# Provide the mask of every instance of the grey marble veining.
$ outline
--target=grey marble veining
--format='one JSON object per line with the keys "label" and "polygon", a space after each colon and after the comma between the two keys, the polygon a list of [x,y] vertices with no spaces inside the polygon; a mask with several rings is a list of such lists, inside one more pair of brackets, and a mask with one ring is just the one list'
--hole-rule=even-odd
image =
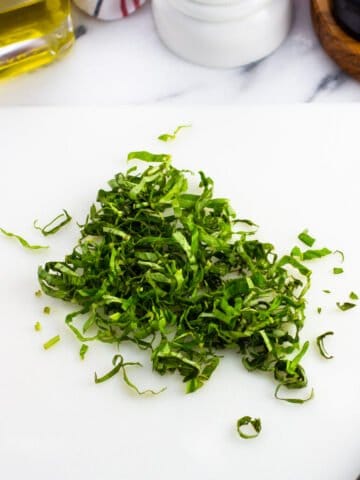
{"label": "grey marble veining", "polygon": [[224,70],[210,69],[190,64],[176,57],[163,46],[156,33],[152,19],[150,3],[128,18],[117,22],[103,23],[90,18],[75,11],[78,40],[72,52],[63,60],[40,70],[0,84],[0,105],[120,105],[124,104],[205,105],[226,105],[322,102],[347,102],[360,100],[360,84],[348,77],[325,55],[311,27],[309,4],[308,0],[294,0],[294,20],[290,34],[281,47],[272,55],[261,61],[240,68]]}

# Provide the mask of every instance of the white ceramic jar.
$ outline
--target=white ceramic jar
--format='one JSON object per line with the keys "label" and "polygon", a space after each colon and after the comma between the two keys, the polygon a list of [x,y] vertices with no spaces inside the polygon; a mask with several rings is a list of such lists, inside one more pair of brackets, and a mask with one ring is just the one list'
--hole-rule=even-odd
{"label": "white ceramic jar", "polygon": [[172,51],[185,59],[194,63],[212,67],[234,67],[248,64],[259,60],[268,55],[280,45],[288,33],[291,24],[292,14],[292,0],[153,0],[153,13],[156,26],[161,39]]}

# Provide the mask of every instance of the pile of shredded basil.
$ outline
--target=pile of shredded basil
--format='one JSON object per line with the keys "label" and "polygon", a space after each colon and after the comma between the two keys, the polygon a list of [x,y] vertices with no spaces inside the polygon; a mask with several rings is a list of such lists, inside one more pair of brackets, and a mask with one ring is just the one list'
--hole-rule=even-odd
{"label": "pile of shredded basil", "polygon": [[[144,169],[131,168],[125,173],[119,173],[109,183],[109,189],[100,191],[81,230],[81,237],[74,249],[63,261],[49,262],[39,268],[38,275],[42,290],[47,294],[79,306],[65,321],[81,342],[99,341],[117,344],[132,342],[142,349],[148,350],[154,370],[161,374],[177,371],[183,378],[188,393],[197,390],[209,379],[220,361],[219,352],[229,349],[239,352],[246,369],[270,372],[282,387],[299,388],[306,386],[307,380],[300,362],[308,347],[300,345],[299,334],[304,322],[305,294],[309,287],[311,271],[302,263],[299,252],[279,257],[270,243],[263,243],[255,238],[255,226],[251,221],[237,219],[227,199],[213,197],[213,180],[200,171],[199,188],[195,193],[187,186],[191,173],[174,168],[169,155],[134,152],[129,155],[129,160],[138,159],[150,164]],[[113,373],[120,370],[115,358]]]}

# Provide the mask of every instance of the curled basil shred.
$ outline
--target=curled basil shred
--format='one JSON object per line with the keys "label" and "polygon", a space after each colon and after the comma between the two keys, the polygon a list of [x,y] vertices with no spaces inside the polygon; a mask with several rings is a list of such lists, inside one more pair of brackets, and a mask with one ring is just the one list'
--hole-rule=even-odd
{"label": "curled basil shred", "polygon": [[138,362],[124,362],[124,357],[120,354],[118,354],[113,357],[113,368],[109,372],[99,378],[95,372],[95,383],[102,383],[115,375],[121,371],[122,373],[124,382],[132,389],[138,394],[141,395],[147,394],[156,395],[163,392],[166,388],[162,388],[160,391],[148,390],[140,391],[137,386],[132,383],[128,377],[126,367],[131,366],[143,366]]}
{"label": "curled basil shred", "polygon": [[[67,316],[66,322],[80,342],[98,341],[119,345],[123,342],[130,342],[149,352],[154,371],[162,375],[178,371],[186,385],[186,392],[191,393],[202,387],[215,371],[221,358],[219,352],[225,349],[239,352],[246,369],[267,372],[289,388],[302,388],[308,383],[300,362],[308,347],[308,342],[301,346],[299,336],[305,320],[305,295],[310,286],[311,270],[294,255],[277,256],[273,244],[256,240],[254,228],[239,230],[239,223],[255,228],[253,221],[237,219],[228,199],[213,196],[214,181],[199,171],[198,189],[189,188],[189,180],[194,183],[194,176],[173,166],[169,155],[140,151],[130,153],[127,159],[145,161],[144,169],[133,166],[125,173],[119,172],[109,183],[109,188],[99,190],[96,203],[92,205],[84,224],[80,226],[80,238],[74,249],[61,261],[50,261],[38,269],[38,276],[42,291],[46,294],[77,306],[76,310]],[[128,385],[134,389],[126,373],[127,364],[121,356],[115,356],[109,373],[94,379],[100,383],[120,373]],[[322,256],[329,253],[325,250],[304,252],[304,256]]]}
{"label": "curled basil shred", "polygon": [[67,224],[71,222],[72,218],[69,214],[64,208],[62,213],[58,215],[46,225],[43,227],[38,226],[37,224],[38,220],[35,220],[33,224],[34,228],[38,230],[45,236],[51,235],[56,233]]}
{"label": "curled basil shred", "polygon": [[319,349],[321,355],[326,359],[331,359],[334,357],[328,353],[324,345],[324,340],[327,336],[331,335],[335,335],[333,331],[328,331],[318,336],[316,340],[317,345]]}
{"label": "curled basil shred", "polygon": [[274,394],[276,399],[284,401],[289,403],[296,404],[303,404],[313,399],[314,397],[314,389],[311,389],[310,393],[304,398],[300,398],[282,397],[279,396],[279,391],[282,387],[287,386],[285,387],[290,388],[289,385],[279,384],[276,389]]}
{"label": "curled basil shred", "polygon": [[340,258],[342,263],[344,263],[345,257],[344,252],[340,251],[341,250],[337,250],[332,253],[337,254],[341,257]]}
{"label": "curled basil shred", "polygon": [[[243,417],[237,420],[237,431],[240,437],[244,439],[250,439],[258,437],[262,429],[262,425],[261,420],[260,418],[253,418],[249,416],[243,416]],[[251,425],[254,431],[254,433],[252,434],[248,434],[243,431],[242,427],[247,425]]]}
{"label": "curled basil shred", "polygon": [[159,140],[166,142],[168,142],[176,139],[177,135],[182,129],[189,128],[192,126],[190,125],[180,125],[175,129],[173,133],[168,133],[162,134],[159,136],[158,137]]}

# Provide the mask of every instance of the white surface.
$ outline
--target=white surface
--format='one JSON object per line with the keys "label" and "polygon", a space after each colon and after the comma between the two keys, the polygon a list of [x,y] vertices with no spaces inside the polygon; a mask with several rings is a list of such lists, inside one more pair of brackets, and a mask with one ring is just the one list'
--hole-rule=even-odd
{"label": "white surface", "polygon": [[0,105],[97,105],[152,104],[156,103],[176,105],[213,104],[222,105],[307,102],[356,101],[360,100],[360,85],[340,72],[338,68],[324,53],[312,29],[310,17],[308,0],[293,0],[295,9],[294,21],[290,34],[280,48],[272,55],[260,63],[243,68],[219,70],[195,66],[180,59],[170,52],[161,42],[156,33],[149,2],[136,13],[121,21],[104,23],[79,14],[76,23],[86,25],[88,33],[79,39],[73,51],[62,61],[27,75],[0,84]]}
{"label": "white surface", "polygon": [[[360,471],[360,386],[359,365],[360,307],[345,313],[336,311],[335,301],[345,301],[351,289],[360,293],[359,204],[358,109],[314,109],[297,107],[281,109],[146,110],[142,109],[89,110],[2,110],[0,114],[2,172],[0,178],[1,226],[24,235],[29,241],[51,243],[51,249],[45,253],[24,251],[14,240],[0,237],[0,316],[1,320],[0,377],[0,474],[3,479],[69,480],[78,479],[165,480],[211,480],[241,478],[256,480],[355,480]],[[144,148],[173,152],[176,166],[204,170],[216,180],[216,194],[229,196],[240,217],[252,218],[261,225],[260,237],[274,242],[281,252],[292,247],[299,232],[306,227],[318,238],[318,245],[346,251],[345,275],[332,276],[331,268],[339,264],[338,256],[314,264],[313,287],[309,295],[308,318],[301,338],[311,340],[311,349],[304,363],[316,395],[314,400],[302,406],[279,402],[273,398],[274,380],[264,375],[245,372],[237,355],[226,355],[213,377],[201,391],[187,396],[178,376],[159,377],[147,368],[128,372],[141,387],[169,387],[161,396],[149,398],[138,397],[127,390],[118,377],[102,385],[93,384],[93,371],[107,372],[114,350],[110,345],[92,345],[84,362],[78,359],[78,343],[64,325],[65,305],[47,298],[35,298],[37,266],[45,260],[59,259],[72,248],[77,237],[75,224],[45,240],[31,227],[34,217],[44,222],[66,207],[81,222],[100,187],[119,170],[124,168],[127,151]],[[244,415],[259,416],[263,422],[263,432],[257,440],[240,440],[235,431],[236,419]],[[322,360],[314,346],[315,337],[330,328],[336,332],[326,345],[336,357],[330,361]],[[191,121],[194,128],[182,131],[174,144],[163,144],[153,139],[175,126]],[[48,352],[43,351],[42,343],[59,332],[63,340]],[[129,360],[147,360],[144,352],[129,349],[124,352]],[[41,333],[34,332],[33,325],[38,319],[44,327]],[[43,305],[52,305],[50,317],[42,314]],[[320,293],[325,287],[334,290],[331,296]],[[321,316],[315,312],[318,306],[324,307]]]}
{"label": "white surface", "polygon": [[164,42],[170,49],[181,57],[198,65],[203,65],[211,67],[239,67],[262,59],[278,48],[288,34],[292,19],[292,0],[274,0],[263,2],[261,6],[257,1],[253,2],[252,8],[244,8],[244,4],[240,1],[235,4],[214,6],[202,4],[190,0],[153,0],[153,13],[156,26],[160,36]]}

